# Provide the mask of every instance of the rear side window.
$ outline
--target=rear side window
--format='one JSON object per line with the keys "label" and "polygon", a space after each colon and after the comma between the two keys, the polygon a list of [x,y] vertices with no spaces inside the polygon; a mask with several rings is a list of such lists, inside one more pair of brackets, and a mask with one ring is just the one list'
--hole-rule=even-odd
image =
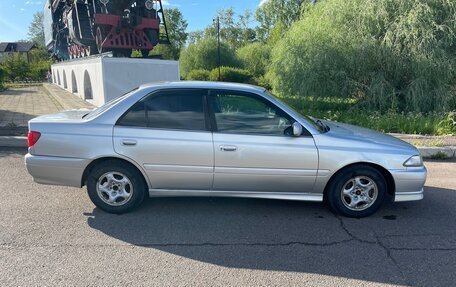
{"label": "rear side window", "polygon": [[160,129],[181,130],[206,131],[206,124],[204,108],[204,96],[202,91],[196,90],[174,90],[172,91],[164,91],[157,94],[150,95],[133,106],[120,120],[118,124],[122,126],[144,127]]}

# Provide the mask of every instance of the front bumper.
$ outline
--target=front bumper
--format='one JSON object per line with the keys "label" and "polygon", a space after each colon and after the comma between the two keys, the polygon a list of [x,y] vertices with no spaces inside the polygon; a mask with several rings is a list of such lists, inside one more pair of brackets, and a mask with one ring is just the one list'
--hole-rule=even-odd
{"label": "front bumper", "polygon": [[390,171],[393,177],[395,184],[395,202],[414,201],[423,199],[424,195],[424,186],[426,181],[427,175],[427,171],[424,166],[419,168],[408,168],[405,170],[396,170]]}
{"label": "front bumper", "polygon": [[29,173],[33,178],[35,182],[42,184],[81,187],[82,177],[84,170],[89,165],[89,160],[84,159],[60,157],[38,156],[27,154],[25,157],[25,164]]}

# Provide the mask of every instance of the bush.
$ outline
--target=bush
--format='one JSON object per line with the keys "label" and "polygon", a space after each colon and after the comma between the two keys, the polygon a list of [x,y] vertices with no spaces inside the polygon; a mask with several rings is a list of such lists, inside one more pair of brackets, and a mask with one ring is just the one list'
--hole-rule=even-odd
{"label": "bush", "polygon": [[41,60],[41,61],[34,63],[30,63],[30,68],[28,74],[28,78],[34,81],[41,81],[45,79],[46,75],[49,70],[51,65],[51,61],[45,61]]}
{"label": "bush", "polygon": [[[194,44],[190,44],[187,48],[182,50],[180,58],[181,70],[183,77],[187,78],[188,73],[193,70],[198,70],[202,69],[207,70],[211,70],[218,67],[218,56],[217,39],[209,37],[201,40]],[[221,46],[221,64],[225,66],[230,66],[237,67],[238,63],[235,54],[226,44],[222,43]]]}
{"label": "bush", "polygon": [[0,66],[0,91],[4,90],[4,86],[3,81],[4,83],[5,72],[2,66]]}
{"label": "bush", "polygon": [[[246,70],[230,67],[221,67],[220,76],[221,74],[221,81],[225,82],[242,83],[252,84],[253,82],[251,74]],[[208,78],[212,81],[218,81],[219,72],[217,67],[210,72],[210,77]]]}
{"label": "bush", "polygon": [[3,64],[6,74],[10,80],[11,81],[17,81],[26,80],[29,70],[29,65],[27,62],[25,55],[23,55],[18,53],[14,53],[7,56]]}
{"label": "bush", "polygon": [[326,0],[305,8],[302,20],[295,23],[273,50],[269,77],[276,92],[283,95],[322,97],[354,98],[360,101],[359,107],[368,110],[374,110],[384,113],[391,111],[398,112],[413,112],[449,111],[456,109],[456,69],[456,54],[454,48],[456,44],[456,5],[454,1],[442,0],[417,1],[413,0]]}
{"label": "bush", "polygon": [[318,118],[347,123],[369,128],[383,132],[413,134],[443,135],[456,134],[456,113],[452,112],[448,113],[432,112],[425,114],[413,112],[407,113],[394,113],[396,112],[381,113],[374,111],[370,111],[356,110],[357,101],[353,99],[329,97],[321,98],[294,96],[281,96],[280,99],[301,113]]}
{"label": "bush", "polygon": [[186,80],[203,81],[209,81],[210,79],[210,71],[201,69],[197,70],[194,70],[190,71],[187,75]]}
{"label": "bush", "polygon": [[245,46],[237,50],[237,56],[241,63],[242,67],[249,71],[253,75],[256,77],[261,77],[267,72],[267,68],[270,60],[270,48],[267,44],[261,43],[253,43]]}

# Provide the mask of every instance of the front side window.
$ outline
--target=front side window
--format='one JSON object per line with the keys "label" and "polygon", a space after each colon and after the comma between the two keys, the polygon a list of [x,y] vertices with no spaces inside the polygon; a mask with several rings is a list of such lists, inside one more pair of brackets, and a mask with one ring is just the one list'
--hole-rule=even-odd
{"label": "front side window", "polygon": [[212,94],[211,103],[215,118],[217,129],[219,133],[241,134],[262,135],[283,136],[288,128],[292,125],[292,119],[281,110],[261,97],[252,94],[234,91],[223,91],[219,92],[215,91]]}
{"label": "front side window", "polygon": [[174,90],[170,91],[164,91],[149,96],[134,105],[120,120],[118,125],[125,126],[146,127],[159,129],[182,130],[203,131],[207,130],[204,109],[204,96],[202,91],[194,90]]}

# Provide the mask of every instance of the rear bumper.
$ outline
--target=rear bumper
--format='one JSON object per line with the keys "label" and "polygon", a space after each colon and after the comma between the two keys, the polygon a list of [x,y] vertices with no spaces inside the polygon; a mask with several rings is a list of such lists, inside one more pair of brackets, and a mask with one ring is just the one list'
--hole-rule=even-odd
{"label": "rear bumper", "polygon": [[75,187],[81,187],[82,176],[85,169],[89,163],[89,161],[85,159],[59,157],[39,156],[28,154],[25,157],[25,164],[28,171],[33,178],[35,182],[42,184],[70,186]]}
{"label": "rear bumper", "polygon": [[423,199],[424,195],[424,186],[426,181],[427,175],[427,171],[425,167],[420,168],[412,168],[405,170],[400,170],[390,171],[394,179],[395,183],[396,190],[395,195],[395,202],[410,201],[414,201]]}

